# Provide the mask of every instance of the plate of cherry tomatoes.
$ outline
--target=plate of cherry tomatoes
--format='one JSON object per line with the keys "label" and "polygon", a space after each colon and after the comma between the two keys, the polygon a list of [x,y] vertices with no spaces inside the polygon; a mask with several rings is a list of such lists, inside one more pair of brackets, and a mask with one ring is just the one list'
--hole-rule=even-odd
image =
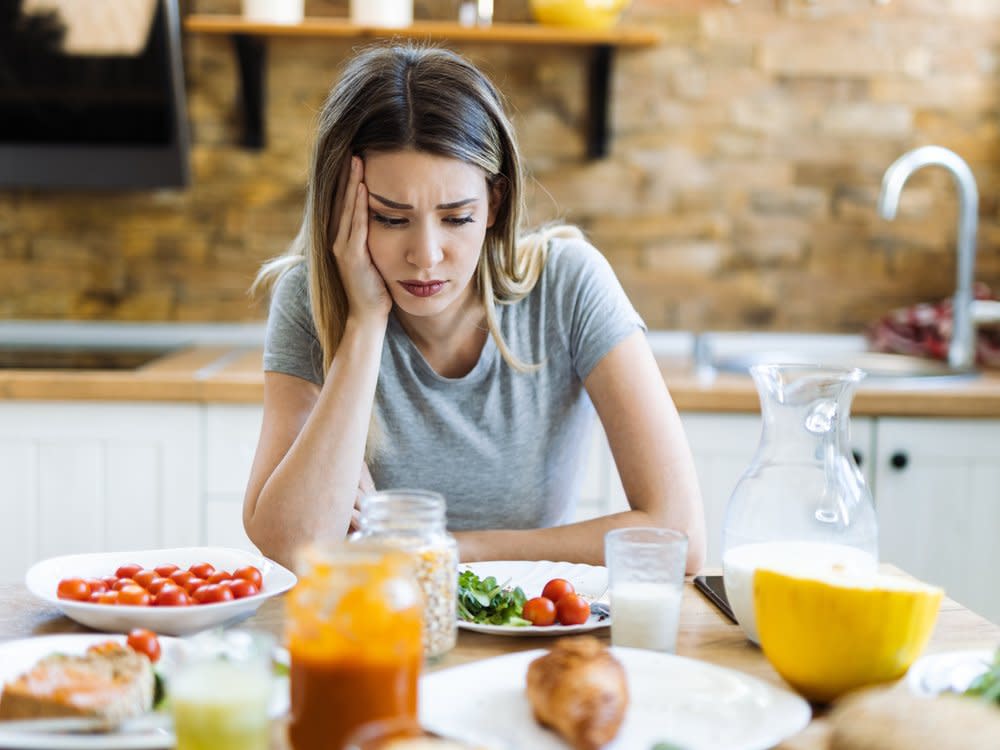
{"label": "plate of cherry tomatoes", "polygon": [[505,588],[520,588],[526,597],[520,617],[531,624],[501,625],[472,622],[459,618],[458,626],[463,629],[493,634],[519,636],[555,636],[586,632],[610,626],[611,618],[607,606],[598,604],[605,601],[608,588],[608,575],[606,567],[575,563],[547,561],[485,561],[459,565],[459,571],[471,571],[482,579],[492,577]]}
{"label": "plate of cherry tomatoes", "polygon": [[179,636],[230,623],[251,615],[269,598],[289,590],[296,582],[296,576],[281,565],[258,554],[242,550],[216,547],[191,547],[185,548],[67,555],[42,561],[31,567],[26,575],[25,584],[34,595],[58,607],[63,614],[84,625],[98,630],[127,633],[134,628],[145,628],[161,634]]}

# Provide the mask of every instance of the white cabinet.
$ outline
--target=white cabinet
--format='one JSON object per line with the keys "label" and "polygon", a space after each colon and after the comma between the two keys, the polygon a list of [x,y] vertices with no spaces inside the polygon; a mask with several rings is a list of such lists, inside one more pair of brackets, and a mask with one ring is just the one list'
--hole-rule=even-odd
{"label": "white cabinet", "polygon": [[0,582],[20,581],[29,564],[45,557],[82,552],[190,545],[199,543],[202,531],[201,481],[202,461],[199,439],[202,413],[197,405],[125,403],[45,402],[0,402]]}
{"label": "white cabinet", "polygon": [[209,404],[204,407],[204,434],[205,480],[204,488],[205,532],[204,540],[206,544],[255,550],[243,529],[242,512],[243,499],[261,427],[263,412],[262,406],[255,404],[239,404],[235,405]]}
{"label": "white cabinet", "polygon": [[950,597],[995,622],[1000,622],[1000,589],[995,574],[1000,565],[1000,421],[972,420],[879,418],[878,423],[877,476],[876,504],[880,526],[880,557],[919,578],[942,586]]}

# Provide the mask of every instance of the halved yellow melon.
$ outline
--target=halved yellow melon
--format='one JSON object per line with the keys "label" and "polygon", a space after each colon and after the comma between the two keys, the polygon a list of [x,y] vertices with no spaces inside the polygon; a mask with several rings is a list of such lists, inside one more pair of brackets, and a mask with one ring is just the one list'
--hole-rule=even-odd
{"label": "halved yellow melon", "polygon": [[761,648],[776,671],[803,696],[814,702],[828,702],[853,689],[872,684],[891,681],[901,677],[926,646],[934,626],[943,592],[940,588],[907,578],[886,575],[832,572],[821,575],[802,575],[758,568],[754,575],[754,607]]}

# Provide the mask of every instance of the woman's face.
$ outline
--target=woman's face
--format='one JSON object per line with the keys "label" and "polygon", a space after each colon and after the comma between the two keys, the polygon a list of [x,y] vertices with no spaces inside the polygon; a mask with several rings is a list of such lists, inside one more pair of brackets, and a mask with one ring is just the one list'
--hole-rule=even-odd
{"label": "woman's face", "polygon": [[479,260],[487,228],[493,225],[495,217],[484,170],[459,160],[410,150],[369,154],[364,161],[364,179],[369,195],[369,222],[368,245],[373,262],[384,279],[394,301],[403,312],[419,317],[434,316],[446,310],[458,310],[474,292],[471,281]]}

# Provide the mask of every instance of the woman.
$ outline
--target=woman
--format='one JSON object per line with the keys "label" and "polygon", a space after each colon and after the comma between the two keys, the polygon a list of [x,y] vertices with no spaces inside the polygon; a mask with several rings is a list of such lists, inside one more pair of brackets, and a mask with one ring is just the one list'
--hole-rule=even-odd
{"label": "woman", "polygon": [[[561,227],[517,238],[524,181],[517,147],[498,92],[481,72],[461,57],[443,49],[369,48],[349,62],[322,109],[302,227],[288,253],[264,266],[257,284],[274,285],[265,348],[264,421],[245,500],[244,521],[248,535],[266,555],[288,564],[299,544],[321,536],[343,536],[353,524],[356,498],[373,487],[434,489],[446,496],[449,527],[459,540],[461,559],[548,559],[602,563],[604,532],[622,526],[668,526],[689,534],[688,571],[697,571],[704,557],[703,511],[693,464],[679,419],[644,335],[644,328],[606,261],[574,228]],[[632,510],[579,523],[570,523],[594,406],[609,440]]]}

